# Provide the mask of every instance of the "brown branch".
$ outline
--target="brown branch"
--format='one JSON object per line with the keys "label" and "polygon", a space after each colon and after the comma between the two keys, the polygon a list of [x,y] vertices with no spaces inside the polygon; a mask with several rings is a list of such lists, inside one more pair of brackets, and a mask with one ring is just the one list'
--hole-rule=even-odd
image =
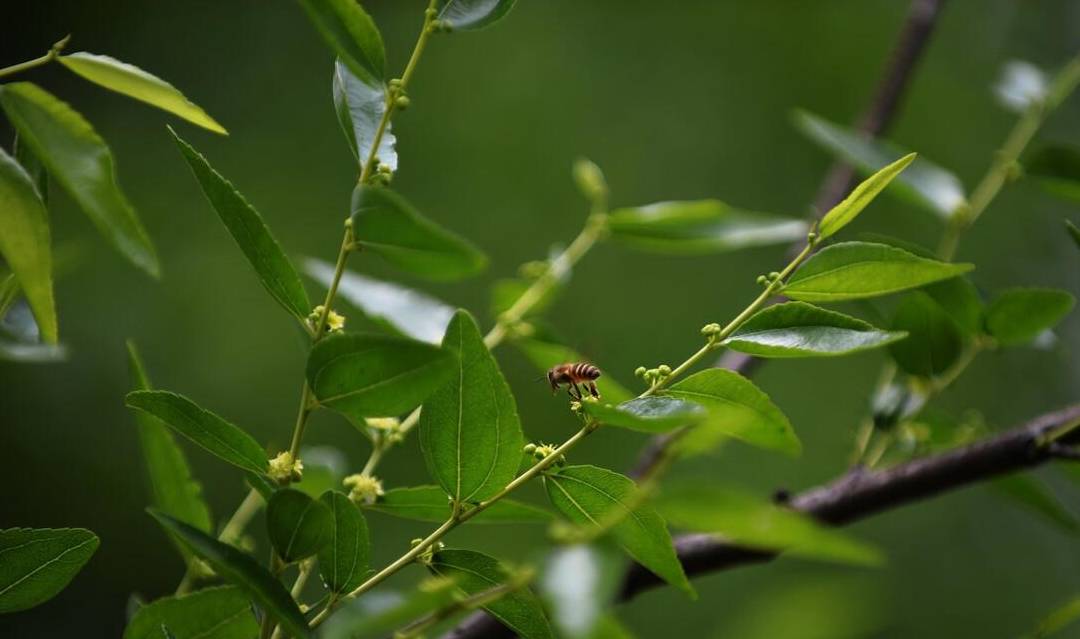
{"label": "brown branch", "polygon": [[[787,501],[791,508],[829,525],[841,525],[1000,475],[1033,467],[1055,459],[1054,451],[1060,447],[1045,442],[1043,437],[1056,429],[1080,420],[1080,403],[1043,416],[994,437],[943,453],[918,459],[881,471],[853,470],[830,483],[798,494]],[[722,541],[712,535],[695,534],[676,537],[675,546],[687,575],[692,577],[724,570],[745,564],[765,562],[776,557],[779,553],[742,547]],[[514,636],[490,616],[480,613],[472,616],[446,635],[444,639],[491,639]],[[628,600],[645,591],[664,584],[661,580],[642,566],[635,564],[627,573],[619,597],[620,602]],[[1080,431],[1073,431],[1063,443],[1074,444],[1080,440]]]}

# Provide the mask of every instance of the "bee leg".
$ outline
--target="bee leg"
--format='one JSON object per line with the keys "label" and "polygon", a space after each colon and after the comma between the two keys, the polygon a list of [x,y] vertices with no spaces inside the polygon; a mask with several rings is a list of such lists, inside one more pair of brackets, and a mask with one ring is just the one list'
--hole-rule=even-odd
{"label": "bee leg", "polygon": [[595,382],[590,381],[588,384],[588,388],[591,395],[595,398],[599,398],[600,395],[596,386]]}

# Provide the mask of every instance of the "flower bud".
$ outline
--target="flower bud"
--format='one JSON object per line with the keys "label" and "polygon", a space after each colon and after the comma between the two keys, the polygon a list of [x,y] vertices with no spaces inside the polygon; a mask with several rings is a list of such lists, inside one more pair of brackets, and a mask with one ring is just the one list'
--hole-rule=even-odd
{"label": "flower bud", "polygon": [[342,482],[344,486],[351,489],[348,496],[350,500],[359,505],[369,505],[374,504],[377,499],[385,494],[381,480],[369,475],[359,474],[353,474],[344,478]]}
{"label": "flower bud", "polygon": [[711,323],[702,327],[701,334],[708,337],[718,334],[723,330],[718,323]]}
{"label": "flower bud", "polygon": [[643,377],[645,374],[647,369],[643,366],[640,366],[635,369],[634,374],[635,376],[639,377]]}
{"label": "flower bud", "polygon": [[572,171],[575,183],[588,200],[601,200],[606,198],[608,193],[608,186],[601,170],[596,164],[586,158],[579,158],[574,163]]}
{"label": "flower bud", "polygon": [[667,377],[672,373],[672,369],[669,365],[663,364],[658,367],[658,371],[661,376]]}
{"label": "flower bud", "polygon": [[407,95],[400,95],[395,98],[395,105],[397,109],[402,110],[407,109],[411,101]]}
{"label": "flower bud", "polygon": [[292,481],[300,481],[302,477],[303,463],[298,459],[294,460],[291,454],[287,451],[283,451],[271,460],[270,459],[268,474],[273,480],[280,484],[287,484]]}

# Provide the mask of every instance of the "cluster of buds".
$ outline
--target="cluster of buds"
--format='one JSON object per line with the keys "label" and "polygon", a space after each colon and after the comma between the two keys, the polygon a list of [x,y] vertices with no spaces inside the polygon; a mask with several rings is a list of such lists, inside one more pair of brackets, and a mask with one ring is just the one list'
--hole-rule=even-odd
{"label": "cluster of buds", "polygon": [[722,332],[722,327],[717,323],[710,323],[703,326],[700,331],[703,336],[710,342],[716,339],[718,335]]}
{"label": "cluster of buds", "polygon": [[672,374],[672,368],[666,364],[662,364],[655,368],[648,369],[643,366],[639,366],[634,372],[635,376],[642,377],[650,386],[654,386],[662,382]]}
{"label": "cluster of buds", "polygon": [[[430,566],[433,560],[435,554],[445,548],[445,544],[441,541],[437,541],[426,548],[417,556],[416,561],[426,566]],[[413,538],[410,543],[412,547],[415,547],[424,541],[419,538]]]}
{"label": "cluster of buds", "polygon": [[375,431],[374,436],[381,437],[387,442],[394,444],[400,443],[404,438],[400,430],[400,419],[393,417],[371,417],[364,420],[367,427]]}
{"label": "cluster of buds", "polygon": [[294,459],[291,453],[287,451],[283,451],[270,460],[268,475],[276,482],[283,485],[292,482],[297,482],[302,479],[303,463],[299,458]]}
{"label": "cluster of buds", "polygon": [[[368,183],[381,186],[387,186],[392,182],[393,174],[393,168],[388,164],[380,162],[376,159],[372,169],[371,173],[367,179]],[[407,101],[406,97],[402,96],[403,99]]]}
{"label": "cluster of buds", "polygon": [[[345,325],[346,318],[332,309],[326,314],[326,328],[327,332],[333,332],[342,330]],[[308,326],[314,331],[318,331],[318,324],[325,310],[325,305],[318,305],[312,311],[307,318]]]}
{"label": "cluster of buds", "polygon": [[766,275],[759,275],[756,280],[758,284],[766,287],[771,286],[778,282],[780,278],[780,272],[773,271]]}
{"label": "cluster of buds", "polygon": [[373,505],[377,499],[385,494],[381,480],[372,476],[358,473],[345,477],[342,482],[345,487],[350,489],[348,497],[350,500],[359,505]]}
{"label": "cluster of buds", "polygon": [[439,9],[433,7],[425,10],[425,18],[427,22],[427,28],[430,33],[447,33],[452,31],[452,25],[447,21],[438,19]]}
{"label": "cluster of buds", "polygon": [[[557,449],[556,445],[540,443],[539,444],[529,443],[523,448],[523,452],[527,455],[531,455],[535,460],[540,461],[545,459],[556,453]],[[559,453],[558,458],[555,462],[556,465],[564,465],[566,462],[565,456]]]}

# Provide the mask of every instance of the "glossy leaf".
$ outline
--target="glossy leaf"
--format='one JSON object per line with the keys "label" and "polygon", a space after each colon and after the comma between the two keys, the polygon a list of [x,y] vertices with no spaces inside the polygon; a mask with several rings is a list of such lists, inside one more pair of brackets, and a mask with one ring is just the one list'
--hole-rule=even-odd
{"label": "glossy leaf", "polygon": [[[553,366],[574,362],[587,362],[591,360],[579,352],[556,341],[554,336],[536,326],[537,331],[533,336],[525,338],[515,338],[511,341],[537,369],[538,373],[544,373]],[[609,371],[603,369],[601,377],[595,381],[602,400],[611,403],[621,403],[631,399],[635,396],[615,379]]]}
{"label": "glossy leaf", "polygon": [[357,243],[381,256],[396,267],[412,274],[434,280],[454,280],[473,275],[483,270],[487,263],[487,257],[467,241],[424,217],[399,195],[383,187],[363,186],[354,191],[352,203],[353,230]]}
{"label": "glossy leaf", "polygon": [[457,355],[457,371],[424,404],[419,423],[421,447],[429,472],[449,495],[461,502],[477,502],[493,495],[514,478],[518,470],[523,444],[523,436],[514,398],[494,358],[486,347],[476,321],[465,311],[459,310],[449,324],[442,348]]}
{"label": "glossy leaf", "polygon": [[[332,84],[332,92],[335,112],[350,149],[361,168],[370,155],[378,128],[387,108],[387,87],[380,81],[364,80],[354,74],[339,59],[335,62]],[[394,147],[396,140],[388,123],[381,137],[376,158],[379,164],[386,166],[392,171],[397,171],[398,157]]]}
{"label": "glossy leaf", "polygon": [[120,61],[108,56],[81,52],[59,56],[58,61],[70,70],[93,83],[164,110],[206,129],[222,134],[227,134],[226,130],[202,109],[190,101],[173,85],[135,66]]}
{"label": "glossy leaf", "polygon": [[311,310],[312,306],[298,274],[262,219],[260,215],[228,181],[213,169],[202,155],[170,129],[170,132],[201,187],[206,197],[254,269],[261,282],[274,299],[287,311],[303,322]]}
{"label": "glossy leaf", "polygon": [[[420,486],[414,487],[390,489],[373,504],[364,506],[364,508],[406,519],[438,523],[446,522],[451,513],[450,502],[446,491],[438,486]],[[532,505],[505,498],[498,501],[470,520],[470,523],[506,524],[521,523],[547,523],[553,516],[547,511]]]}
{"label": "glossy leaf", "polygon": [[276,491],[268,502],[266,515],[269,538],[277,553],[286,563],[291,563],[314,555],[328,543],[334,527],[333,516],[328,506],[324,503],[316,500],[299,490],[287,488]]}
{"label": "glossy leaf", "polygon": [[927,377],[945,372],[961,354],[964,338],[959,326],[934,300],[924,293],[916,292],[905,297],[895,309],[891,329],[908,333],[908,338],[889,346],[890,354],[903,371],[913,375]]}
{"label": "glossy leaf", "polygon": [[159,274],[158,257],[134,210],[118,187],[112,155],[107,145],[82,116],[65,103],[33,84],[18,82],[3,85],[0,89],[0,104],[22,140],[47,168],[49,174],[72,198],[116,249],[135,265],[155,277]]}
{"label": "glossy leaf", "polygon": [[329,541],[318,553],[319,569],[324,585],[333,593],[346,593],[358,587],[368,572],[370,557],[370,537],[365,518],[358,508],[344,494],[334,491],[326,491],[319,500],[327,506],[331,514],[331,525]]}
{"label": "glossy leaf", "polygon": [[[513,575],[497,559],[476,551],[457,549],[444,549],[435,554],[428,568],[436,575],[452,579],[457,587],[469,596],[477,595],[498,587],[513,579]],[[526,587],[508,593],[482,608],[524,639],[546,639],[554,636],[539,600],[533,592]]]}
{"label": "glossy leaf", "polygon": [[505,17],[513,7],[517,0],[439,0],[439,18],[454,30],[473,30],[486,27]]}
{"label": "glossy leaf", "polygon": [[1059,146],[1052,146],[1042,149],[1033,155],[1031,159],[1024,164],[1025,175],[1033,179],[1047,191],[1061,198],[1075,202],[1080,202],[1080,151],[1073,147]]}
{"label": "glossy leaf", "polygon": [[89,530],[78,528],[50,529],[13,528],[0,531],[0,613],[10,613],[28,609],[46,602],[63,590],[95,552],[99,544],[99,538]]}
{"label": "glossy leaf", "polygon": [[661,513],[675,526],[702,533],[718,534],[739,544],[755,548],[784,552],[794,556],[859,565],[875,566],[883,563],[883,557],[875,548],[816,522],[801,514],[738,490],[726,487],[698,485],[672,489],[663,494],[658,505]]}
{"label": "glossy leaf", "polygon": [[920,257],[901,249],[887,245],[862,242],[847,242],[828,246],[808,259],[790,278],[782,290],[783,294],[793,299],[804,301],[837,301],[881,296],[947,279],[972,270],[973,264],[947,263]]}
{"label": "glossy leaf", "polygon": [[789,302],[768,307],[753,315],[722,343],[731,349],[761,357],[785,358],[789,357],[839,356],[883,346],[904,338],[903,332],[882,331],[859,319],[801,302]]}
{"label": "glossy leaf", "polygon": [[202,408],[184,396],[166,391],[147,390],[128,393],[125,401],[126,405],[150,415],[221,459],[240,468],[258,473],[265,473],[268,468],[268,460],[262,447],[247,433],[213,413]]}
{"label": "glossy leaf", "polygon": [[452,376],[456,368],[456,359],[451,351],[410,339],[372,334],[336,334],[320,340],[309,354],[307,366],[307,381],[320,404],[354,418],[393,416],[408,412],[423,402]]}
{"label": "glossy leaf", "polygon": [[1054,327],[1070,312],[1075,304],[1075,298],[1066,291],[1041,288],[1016,288],[1003,291],[994,297],[986,311],[986,330],[1003,345],[1015,345],[1030,342],[1041,333]]}
{"label": "glossy leaf", "polygon": [[749,247],[791,242],[804,237],[807,231],[807,225],[801,220],[735,209],[717,200],[663,202],[641,207],[619,209],[610,214],[608,224],[612,238],[639,249],[662,253],[701,254],[729,251]]}
{"label": "glossy leaf", "polygon": [[705,407],[709,416],[697,429],[719,432],[754,446],[795,456],[801,452],[801,445],[788,419],[765,393],[744,377],[732,371],[713,368],[696,373],[673,385],[665,391],[666,395],[694,402]]}
{"label": "glossy leaf", "polygon": [[826,213],[822,218],[818,227],[820,237],[824,239],[832,236],[856,218],[869,203],[898,175],[916,158],[916,153],[906,155],[882,168],[861,183],[843,200]]}
{"label": "glossy leaf", "polygon": [[551,620],[561,636],[567,639],[604,639],[605,613],[614,602],[626,570],[624,555],[612,544],[601,542],[588,545],[578,544],[558,547],[549,554],[540,582],[540,589],[551,611]]}
{"label": "glossy leaf", "polygon": [[[339,282],[338,295],[360,310],[375,322],[399,334],[428,343],[440,344],[455,309],[443,302],[418,290],[411,289],[396,283],[383,281],[346,271]],[[303,265],[307,274],[324,286],[329,286],[332,280],[334,268],[329,264],[318,259],[307,259]]]}
{"label": "glossy leaf", "polygon": [[[795,114],[795,125],[812,140],[854,166],[865,174],[875,172],[909,154],[909,152],[891,143],[866,137],[827,121],[813,114],[798,110]],[[919,156],[893,180],[889,187],[913,201],[946,218],[950,217],[966,200],[964,187],[955,175]]]}
{"label": "glossy leaf", "polygon": [[278,621],[285,630],[298,638],[306,639],[311,636],[305,618],[284,586],[251,556],[198,530],[163,513],[150,509],[150,513],[169,534],[178,538],[213,568],[216,574],[245,591],[265,612]]}
{"label": "glossy leaf", "polygon": [[373,20],[355,0],[299,0],[309,19],[329,47],[354,74],[371,82],[377,82],[383,80],[385,65],[385,53],[381,36]]}
{"label": "glossy leaf", "polygon": [[32,309],[43,340],[54,345],[58,339],[58,328],[53,291],[52,262],[49,221],[45,207],[31,176],[4,150],[0,149],[0,245],[0,255],[14,274]]}
{"label": "glossy leaf", "polygon": [[1015,473],[993,480],[989,485],[998,495],[1039,516],[1045,521],[1056,526],[1065,532],[1074,535],[1080,532],[1080,521],[1069,511],[1046,485],[1030,474]]}
{"label": "glossy leaf", "polygon": [[631,429],[643,432],[656,433],[666,432],[685,426],[690,426],[704,421],[708,413],[704,407],[692,401],[670,397],[652,396],[632,399],[617,405],[587,399],[582,402],[582,409],[589,415],[603,424]]}
{"label": "glossy leaf", "polygon": [[631,479],[607,469],[585,465],[561,467],[555,472],[544,475],[545,488],[554,506],[572,522],[581,525],[610,526],[610,535],[631,557],[670,584],[692,595],[693,591],[686,577],[676,554],[664,520],[651,507],[642,504],[637,487]]}
{"label": "glossy leaf", "polygon": [[[151,503],[157,509],[204,532],[210,532],[212,523],[209,509],[203,498],[201,485],[194,479],[186,458],[166,425],[148,413],[139,410],[136,415],[141,449],[151,491]],[[151,385],[134,342],[127,341],[129,370],[134,390],[151,390]],[[184,557],[190,560],[190,553]]]}
{"label": "glossy leaf", "polygon": [[258,634],[259,626],[255,618],[249,598],[241,589],[231,586],[203,589],[186,595],[164,597],[139,608],[124,631],[123,639],[162,639],[162,627],[166,627],[177,637],[187,639],[196,637],[200,639],[250,639]]}

